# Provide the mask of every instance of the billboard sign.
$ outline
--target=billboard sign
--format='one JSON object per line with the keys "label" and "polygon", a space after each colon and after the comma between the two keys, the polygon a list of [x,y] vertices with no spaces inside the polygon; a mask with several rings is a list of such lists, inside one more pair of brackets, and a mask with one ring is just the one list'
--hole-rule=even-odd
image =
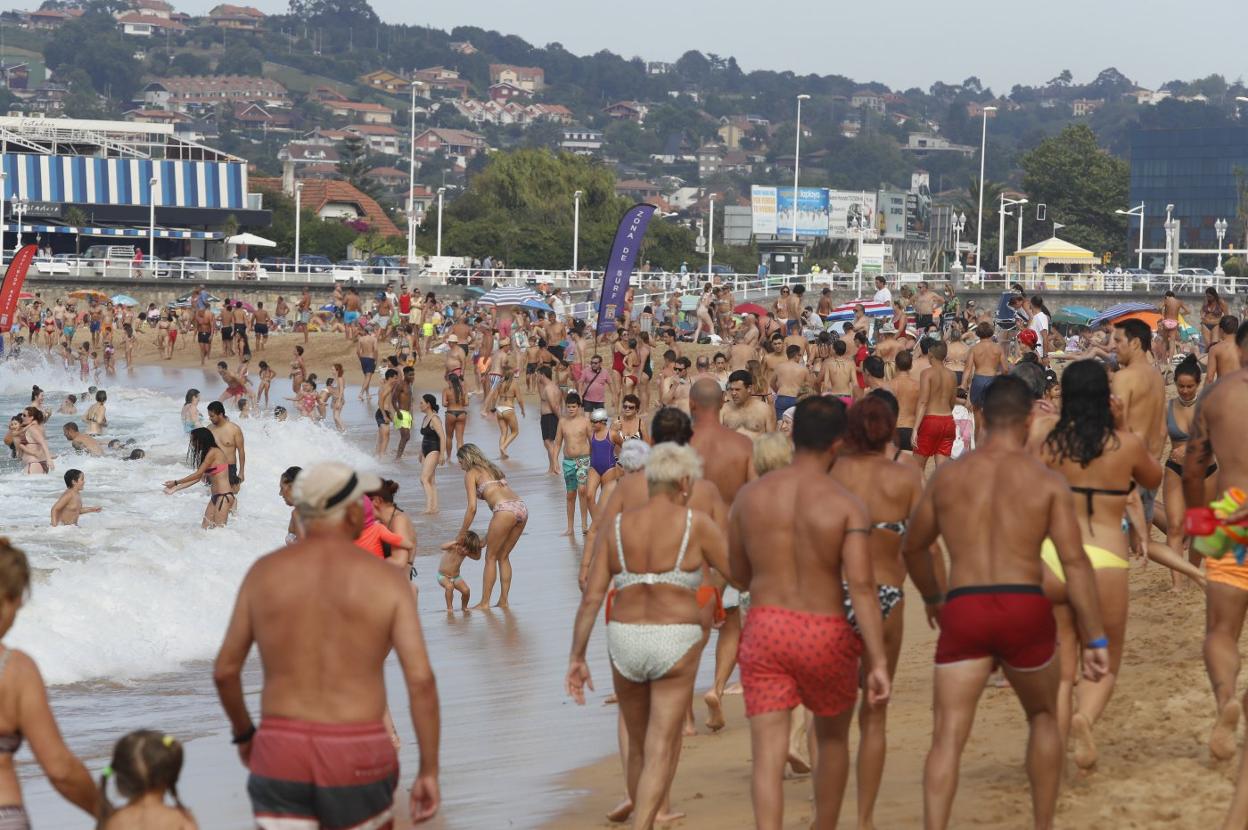
{"label": "billboard sign", "polygon": [[829,226],[829,211],[828,190],[824,188],[799,188],[798,195],[795,200],[793,188],[789,187],[776,188],[777,196],[776,200],[777,234],[781,237],[792,234],[795,226],[799,237],[827,237]]}
{"label": "billboard sign", "polygon": [[881,238],[900,239],[905,237],[906,225],[906,194],[899,191],[882,191],[877,194],[877,207],[875,227]]}
{"label": "billboard sign", "polygon": [[925,238],[929,235],[931,223],[932,201],[930,187],[930,178],[928,173],[924,171],[919,171],[912,174],[910,191],[907,204],[907,234],[912,237]]}
{"label": "billboard sign", "polygon": [[860,273],[865,276],[869,275],[874,276],[883,272],[884,262],[887,253],[885,244],[875,243],[867,243],[860,246],[858,263]]}
{"label": "billboard sign", "polygon": [[858,238],[860,227],[865,230],[866,238],[874,238],[874,219],[876,211],[876,196],[875,192],[849,191],[834,191],[828,191],[830,219],[828,235],[833,238],[840,239]]}
{"label": "billboard sign", "polygon": [[777,188],[773,186],[760,186],[754,185],[751,189],[752,233],[756,235],[775,235],[777,231]]}

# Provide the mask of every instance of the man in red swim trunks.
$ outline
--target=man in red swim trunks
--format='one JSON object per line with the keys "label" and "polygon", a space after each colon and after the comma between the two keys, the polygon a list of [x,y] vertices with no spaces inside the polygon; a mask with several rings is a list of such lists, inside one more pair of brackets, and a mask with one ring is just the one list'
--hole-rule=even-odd
{"label": "man in red swim trunks", "polygon": [[928,352],[929,367],[923,370],[920,376],[915,422],[918,426],[913,454],[921,468],[925,468],[929,457],[935,456],[935,463],[938,468],[951,455],[956,433],[956,429],[952,413],[958,385],[956,375],[946,367],[947,345],[942,341],[933,345]]}
{"label": "man in red swim trunks", "polygon": [[[1092,568],[1084,553],[1067,483],[1025,450],[1033,397],[1024,380],[1011,376],[994,378],[982,398],[987,435],[977,449],[937,469],[909,520],[903,548],[909,574],[926,602],[929,622],[938,622],[941,631],[935,656],[933,741],[924,774],[925,829],[936,830],[949,826],[962,750],[972,728],[977,703],[995,663],[999,661],[1027,716],[1030,728],[1026,766],[1032,789],[1034,827],[1052,827],[1064,756],[1057,721],[1057,692],[1060,670],[1056,659],[1056,628],[1050,603],[1041,590],[1041,544],[1051,537],[1066,573],[1069,602],[1075,612],[1083,653],[1084,676],[1095,682],[1108,671],[1108,645],[1101,622]],[[950,554],[949,592],[943,597],[928,549],[942,535]]]}
{"label": "man in red swim trunks", "polygon": [[[316,830],[323,827],[388,828],[394,824],[394,796],[399,774],[397,753],[383,722],[387,709],[383,665],[391,649],[397,654],[406,680],[411,715],[420,751],[419,768],[409,796],[412,822],[419,823],[431,818],[439,808],[439,714],[437,693],[407,572],[362,552],[352,543],[363,528],[362,498],[382,485],[377,476],[357,473],[342,463],[329,462],[301,471],[292,485],[292,500],[305,529],[303,539],[259,559],[244,578],[214,670],[214,679],[244,764],[250,769],[248,791],[260,830]],[[241,672],[253,642],[259,647],[263,674],[260,728],[255,727],[242,692]]]}
{"label": "man in red swim trunks", "polygon": [[[864,504],[827,475],[847,424],[845,404],[833,398],[815,396],[797,404],[792,431],[795,452],[792,464],[745,485],[738,493],[730,513],[729,543],[733,580],[749,586],[751,599],[737,656],[751,730],[754,810],[757,827],[780,828],[783,822],[783,770],[788,759],[791,710],[801,703],[813,712],[819,750],[814,776],[816,827],[836,827],[848,771],[848,733],[859,685],[859,668],[864,642],[867,655],[862,660],[868,702],[879,705],[888,699],[890,691],[880,609],[867,542],[870,524]],[[843,577],[863,635],[860,640],[844,617]]]}

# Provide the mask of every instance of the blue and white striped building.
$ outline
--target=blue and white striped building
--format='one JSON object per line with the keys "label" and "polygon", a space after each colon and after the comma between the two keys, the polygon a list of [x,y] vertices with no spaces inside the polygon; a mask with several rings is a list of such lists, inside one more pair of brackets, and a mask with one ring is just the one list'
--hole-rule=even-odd
{"label": "blue and white striped building", "polygon": [[[0,117],[0,181],[6,249],[14,247],[19,217],[26,243],[34,233],[56,250],[73,250],[75,234],[98,239],[117,235],[142,246],[155,205],[156,237],[172,241],[157,245],[157,253],[165,257],[188,253],[205,255],[204,244],[222,237],[222,227],[231,220],[253,230],[269,226],[270,212],[261,209],[258,195],[249,194],[246,160],[176,137],[171,126],[124,122]],[[73,208],[87,220],[71,226]]]}

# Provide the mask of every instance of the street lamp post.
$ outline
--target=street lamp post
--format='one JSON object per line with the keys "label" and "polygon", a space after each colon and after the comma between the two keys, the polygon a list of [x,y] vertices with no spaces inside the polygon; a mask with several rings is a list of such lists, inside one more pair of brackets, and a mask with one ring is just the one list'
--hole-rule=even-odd
{"label": "street lamp post", "polygon": [[574,191],[574,219],[573,242],[572,265],[572,271],[574,276],[578,271],[579,265],[579,203],[583,193],[582,189]]}
{"label": "street lamp post", "polygon": [[442,237],[443,215],[443,205],[444,195],[446,187],[439,187],[437,191],[438,205],[438,218],[436,244],[436,256],[440,258],[442,255]]}
{"label": "street lamp post", "polygon": [[[1027,198],[1015,199],[1008,198],[1002,193],[1000,198],[1001,202],[999,210],[999,240],[998,263],[998,272],[1003,272],[1005,263],[1005,207],[1028,204]],[[1021,233],[1022,211],[1020,206],[1019,211],[1019,246],[1021,249]]]}
{"label": "street lamp post", "polygon": [[708,279],[713,278],[713,260],[714,250],[713,245],[714,223],[714,199],[712,196],[709,201],[709,216],[707,240],[707,250],[708,254],[707,269]]}
{"label": "street lamp post", "polygon": [[303,187],[303,182],[295,182],[295,234],[294,257],[294,268],[296,275],[299,271],[300,261],[301,233],[301,194]]}
{"label": "street lamp post", "polygon": [[[154,176],[149,179],[149,249],[148,254],[149,260],[154,258],[155,220],[156,196],[156,186],[160,180]],[[154,270],[156,266],[152,262],[151,266]]]}
{"label": "street lamp post", "polygon": [[[807,94],[797,94],[795,153],[794,168],[793,206],[792,223],[792,242],[797,243],[797,225],[799,190],[800,147],[801,141],[801,105],[803,100],[809,100],[811,96]],[[798,274],[798,258],[795,244],[793,258],[793,275]]]}
{"label": "street lamp post", "polygon": [[0,264],[3,263],[5,249],[4,242],[4,235],[7,231],[7,222],[4,217],[4,208],[7,197],[7,173],[0,169]]}
{"label": "street lamp post", "polygon": [[954,212],[951,216],[951,229],[955,235],[955,261],[950,267],[950,281],[955,291],[960,290],[963,270],[960,258],[960,238],[965,226],[966,214]]}
{"label": "street lamp post", "polygon": [[1174,239],[1176,227],[1172,216],[1174,204],[1167,204],[1166,209],[1166,219],[1163,226],[1166,234],[1165,274],[1173,274],[1175,270],[1174,258],[1175,243]]}
{"label": "street lamp post", "polygon": [[986,126],[989,112],[995,112],[997,108],[992,106],[984,106],[983,113],[981,135],[981,161],[979,183],[978,216],[977,220],[976,263],[977,272],[982,269],[981,249],[982,239],[983,202],[986,153]]}
{"label": "street lamp post", "polygon": [[1223,243],[1228,227],[1228,222],[1223,218],[1219,218],[1214,224],[1218,242],[1218,250],[1217,265],[1213,275],[1221,277],[1225,275],[1222,265],[1222,255]]}
{"label": "street lamp post", "polygon": [[409,113],[409,180],[408,184],[409,194],[407,202],[408,232],[407,255],[408,269],[410,274],[415,258],[415,242],[414,238],[415,226],[415,215],[413,190],[415,182],[415,103],[417,82],[413,80],[411,84],[411,97]]}
{"label": "street lamp post", "polygon": [[1115,213],[1121,215],[1137,216],[1139,219],[1139,235],[1137,247],[1137,270],[1143,270],[1142,260],[1143,256],[1144,232],[1144,217],[1145,203],[1141,202],[1138,206],[1128,210],[1117,209]]}

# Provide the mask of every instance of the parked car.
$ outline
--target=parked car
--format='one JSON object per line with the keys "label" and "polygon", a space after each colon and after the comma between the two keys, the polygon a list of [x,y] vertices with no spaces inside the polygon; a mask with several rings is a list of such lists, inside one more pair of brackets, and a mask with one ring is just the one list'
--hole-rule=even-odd
{"label": "parked car", "polygon": [[302,254],[299,259],[299,269],[304,272],[311,273],[330,273],[333,269],[333,263],[329,258],[323,255],[315,254]]}
{"label": "parked car", "polygon": [[395,256],[385,256],[377,255],[369,258],[366,264],[370,272],[374,274],[389,275],[397,274],[404,270],[399,257]]}
{"label": "parked car", "polygon": [[1197,278],[1212,277],[1213,273],[1209,270],[1205,268],[1180,268],[1177,272],[1178,276],[1189,278]]}
{"label": "parked car", "polygon": [[293,259],[289,257],[282,257],[270,256],[259,259],[259,264],[266,270],[272,272],[285,272],[293,270]]}
{"label": "parked car", "polygon": [[170,272],[173,277],[181,279],[204,279],[209,269],[208,263],[202,258],[191,256],[181,256],[173,258],[169,262]]}
{"label": "parked car", "polygon": [[336,269],[350,268],[357,269],[363,269],[366,265],[365,260],[355,259],[340,260],[336,265]]}

